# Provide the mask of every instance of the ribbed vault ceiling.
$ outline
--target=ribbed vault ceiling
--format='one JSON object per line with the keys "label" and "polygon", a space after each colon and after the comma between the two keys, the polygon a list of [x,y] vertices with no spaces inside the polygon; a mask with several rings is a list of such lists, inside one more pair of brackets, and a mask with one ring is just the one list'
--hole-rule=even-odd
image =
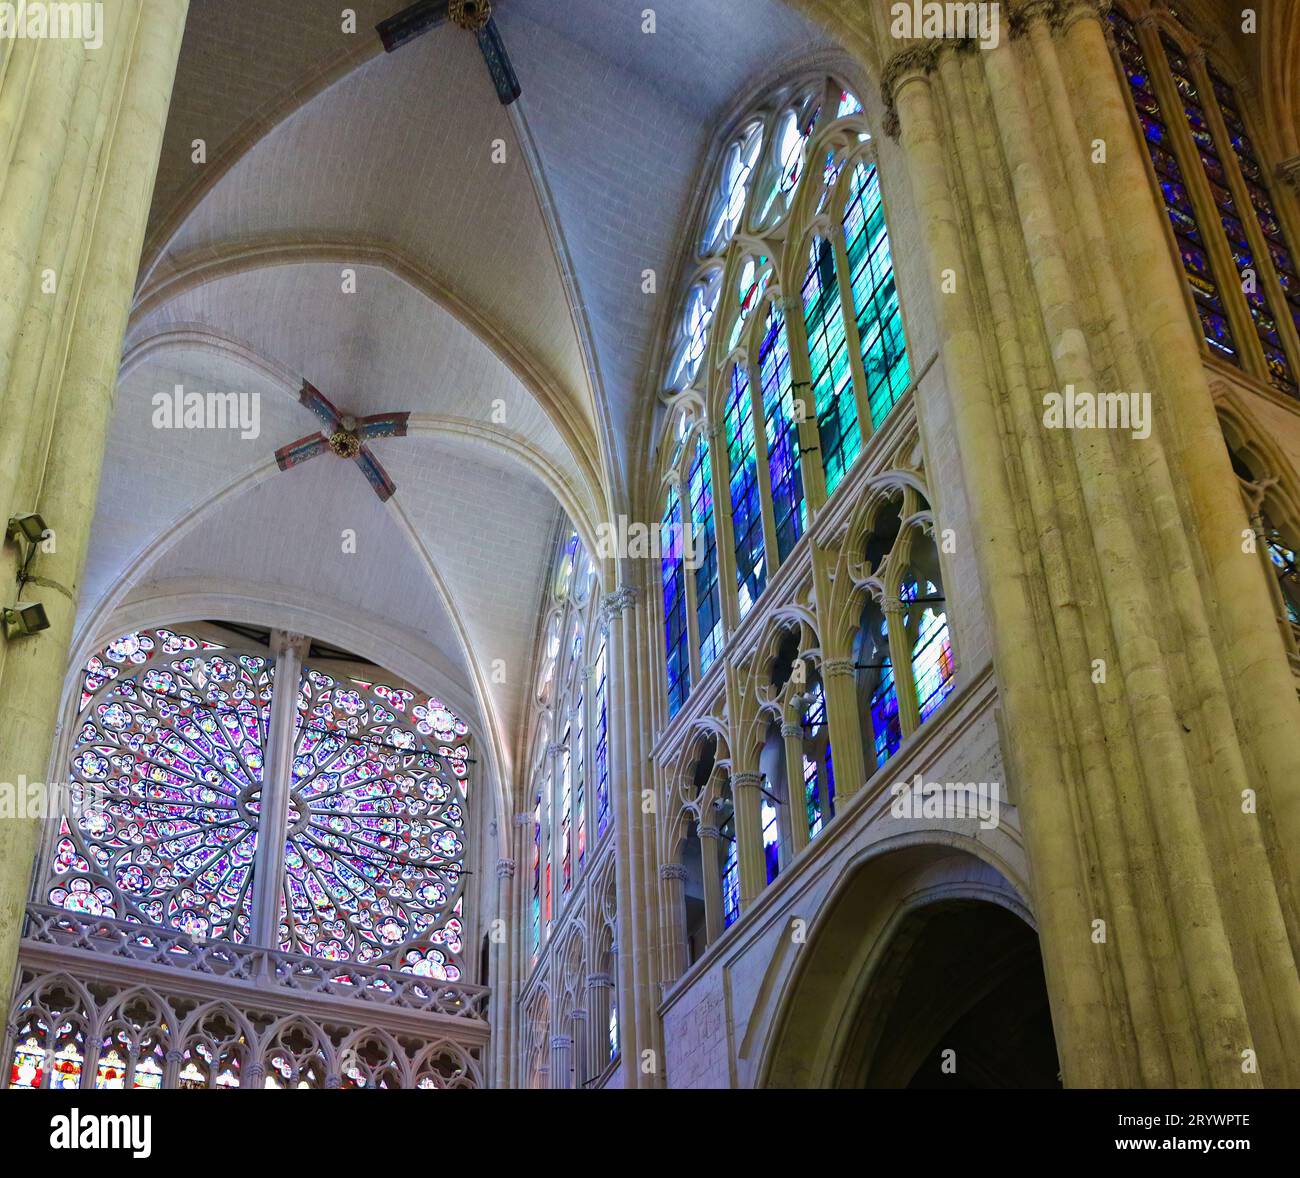
{"label": "ribbed vault ceiling", "polygon": [[[523,722],[541,583],[563,513],[588,532],[622,498],[650,362],[693,189],[718,122],[746,91],[791,61],[826,48],[822,34],[778,0],[501,0],[496,14],[525,93],[511,110],[500,107],[472,37],[445,26],[390,56],[381,53],[370,28],[402,0],[353,0],[360,32],[342,35],[337,6],[289,0],[192,0],[120,386],[83,597],[83,640],[111,627],[119,603],[198,590],[310,604],[328,641],[330,617],[388,635],[475,701],[506,772]],[[284,474],[274,468],[274,449],[319,428],[295,397],[304,376],[350,413],[411,410],[411,436],[372,443],[399,488],[389,505],[379,503],[354,465],[327,455]],[[188,391],[260,393],[261,435],[150,428],[153,396],[179,383]],[[660,295],[642,293],[643,270],[659,275]],[[342,551],[341,531],[356,529],[357,553]],[[644,8],[655,8],[656,33],[641,31]],[[194,140],[205,140],[207,163],[192,163]],[[343,292],[344,269],[356,272],[356,293]]]}

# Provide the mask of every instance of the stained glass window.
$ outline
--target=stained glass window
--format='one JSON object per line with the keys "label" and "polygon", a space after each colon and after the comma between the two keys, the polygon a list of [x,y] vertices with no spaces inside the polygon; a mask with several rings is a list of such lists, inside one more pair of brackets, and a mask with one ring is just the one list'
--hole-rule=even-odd
{"label": "stained glass window", "polygon": [[[80,728],[72,744],[73,807],[60,819],[47,894],[50,903],[78,911],[178,929],[200,938],[246,942],[255,936],[284,950],[335,960],[358,960],[452,981],[460,978],[464,831],[469,759],[468,727],[438,700],[383,683],[336,679],[308,665],[298,682],[293,731],[276,739],[293,740],[290,780],[266,782],[263,773],[269,746],[275,665],[269,657],[236,651],[166,629],[127,635],[90,660],[83,675]],[[279,879],[257,877],[259,830],[267,814],[282,822],[283,872]],[[253,929],[254,894],[269,887],[279,892],[279,931]]]}
{"label": "stained glass window", "polygon": [[1296,555],[1295,551],[1287,545],[1278,532],[1270,530],[1266,541],[1269,558],[1279,582],[1288,619],[1293,626],[1300,626],[1300,574],[1297,570]]}
{"label": "stained glass window", "polygon": [[802,720],[804,730],[803,777],[806,817],[810,837],[815,837],[835,814],[835,793],[832,754],[826,727],[826,705],[823,687],[819,679],[811,690]]}
{"label": "stained glass window", "polygon": [[863,109],[858,99],[846,90],[841,92],[835,118],[842,118],[854,114],[861,113]]}
{"label": "stained glass window", "polygon": [[852,385],[852,376],[832,243],[828,239],[814,238],[802,291],[805,323],[810,356],[813,398],[818,425],[820,447],[828,494],[832,494],[860,451],[861,437]]}
{"label": "stained glass window", "polygon": [[778,555],[781,561],[787,557],[806,527],[799,436],[796,421],[787,333],[784,315],[773,301],[769,306],[765,333],[758,354],[772,497],[774,506]]}
{"label": "stained glass window", "polygon": [[805,147],[814,130],[821,112],[820,94],[805,96],[796,106],[784,112],[778,120],[772,145],[773,154],[770,167],[771,183],[758,218],[759,224],[769,223],[781,214],[788,206],[803,174]]}
{"label": "stained glass window", "polygon": [[686,588],[682,544],[682,510],[679,496],[675,487],[670,489],[661,525],[661,573],[664,609],[669,715],[675,715],[689,694],[690,682]]}
{"label": "stained glass window", "polygon": [[689,475],[692,521],[692,554],[695,565],[696,601],[701,675],[707,670],[720,650],[722,637],[722,622],[718,578],[718,560],[716,542],[712,480],[708,442],[702,431],[696,440],[696,449]]}
{"label": "stained glass window", "polygon": [[911,376],[878,175],[875,165],[861,163],[855,167],[849,182],[849,197],[842,217],[854,310],[867,386],[867,396],[873,427],[878,429],[910,383]]}
{"label": "stained glass window", "polygon": [[706,220],[703,248],[705,254],[715,253],[724,247],[732,237],[741,220],[748,197],[749,181],[760,154],[763,142],[762,124],[754,122],[727,149],[721,172],[719,187]]}
{"label": "stained glass window", "polygon": [[1118,50],[1168,216],[1172,225],[1185,276],[1191,290],[1204,336],[1213,353],[1235,364],[1241,363],[1198,219],[1148,70],[1146,59],[1132,24],[1116,7],[1109,14]]}
{"label": "stained glass window", "polygon": [[[1206,112],[1189,64],[1168,34],[1162,34],[1162,42],[1175,85],[1180,95],[1189,129],[1212,195],[1242,285],[1250,315],[1262,348],[1272,382],[1283,390],[1294,393],[1296,386],[1277,328],[1254,253],[1249,243]],[[1247,283],[1243,280],[1247,274],[1254,274],[1254,281]]]}
{"label": "stained glass window", "polygon": [[[1235,94],[1211,64],[1208,68],[1214,91],[1246,188],[1257,221],[1264,236],[1274,269],[1287,302],[1287,310],[1296,326],[1300,329],[1300,273],[1297,269],[1294,256],[1273,205],[1268,177],[1252,141],[1247,133]],[[1295,384],[1292,378],[1281,386],[1294,395]]]}
{"label": "stained glass window", "polygon": [[771,275],[771,271],[767,266],[767,257],[760,257],[756,260],[751,257],[746,259],[737,287],[735,319],[728,345],[729,351],[736,347],[751,313],[761,297]]}
{"label": "stained glass window", "polygon": [[574,782],[575,808],[576,851],[579,872],[585,864],[586,848],[585,758],[584,739],[585,735],[584,695],[580,689],[577,696],[574,718],[574,735],[571,750]]}
{"label": "stained glass window", "polygon": [[749,380],[743,365],[737,364],[732,368],[729,394],[725,414],[725,420],[730,478],[730,492],[740,614],[743,619],[765,587],[765,555],[763,519],[758,480],[753,404]]}
{"label": "stained glass window", "polygon": [[676,355],[668,386],[675,391],[685,389],[693,382],[699,370],[707,346],[709,333],[717,303],[722,271],[713,271],[708,277],[694,284],[688,292],[681,320]]}
{"label": "stained glass window", "polygon": [[[914,629],[916,636],[912,646],[912,671],[920,717],[923,723],[952,692],[954,684],[954,663],[942,593],[933,582],[911,580],[903,586],[901,596],[904,603],[911,603],[909,630]],[[919,613],[914,613],[917,605],[923,606]]]}
{"label": "stained glass window", "polygon": [[777,809],[765,795],[760,804],[760,818],[762,833],[762,840],[767,884],[773,882],[779,873],[780,865],[779,829]]}
{"label": "stained glass window", "polygon": [[273,664],[265,658],[217,650],[187,635],[160,630],[125,635],[90,660],[83,674],[79,727],[71,750],[72,811],[61,818],[47,901],[74,911],[175,928],[200,937],[246,942],[250,933],[254,864],[272,696]]}
{"label": "stained glass window", "polygon": [[543,790],[537,789],[534,795],[532,864],[533,871],[531,907],[531,940],[534,962],[539,952],[541,945],[541,931],[543,836]]}
{"label": "stained glass window", "polygon": [[739,880],[738,851],[735,828],[734,814],[729,814],[719,828],[720,876],[723,910],[723,926],[728,927],[739,917]]}
{"label": "stained glass window", "polygon": [[597,803],[597,822],[598,838],[603,838],[610,825],[610,808],[608,766],[608,729],[606,663],[606,646],[601,642],[595,665],[595,721],[596,725],[595,740],[595,751]]}

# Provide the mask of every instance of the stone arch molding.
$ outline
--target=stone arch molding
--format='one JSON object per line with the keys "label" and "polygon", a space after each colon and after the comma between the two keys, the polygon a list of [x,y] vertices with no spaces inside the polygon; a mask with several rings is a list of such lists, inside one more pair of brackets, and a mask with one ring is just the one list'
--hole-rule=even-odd
{"label": "stone arch molding", "polygon": [[764,1008],[754,1010],[746,1038],[763,1045],[753,1063],[752,1085],[762,1087],[835,1087],[844,1067],[850,1027],[887,963],[896,933],[909,917],[933,905],[959,900],[987,902],[1011,911],[1036,932],[1026,875],[974,840],[956,834],[931,832],[893,837],[860,852],[842,871],[809,925],[807,943]]}

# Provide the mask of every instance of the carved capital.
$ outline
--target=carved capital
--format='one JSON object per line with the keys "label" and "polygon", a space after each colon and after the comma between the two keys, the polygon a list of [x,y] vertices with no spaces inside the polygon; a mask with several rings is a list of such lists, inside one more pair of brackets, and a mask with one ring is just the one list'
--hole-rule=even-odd
{"label": "carved capital", "polygon": [[884,131],[896,141],[900,132],[896,103],[897,93],[906,82],[925,78],[935,67],[938,56],[938,45],[934,42],[912,43],[899,50],[886,63],[882,73],[880,88],[881,97],[885,108]]}
{"label": "carved capital", "polygon": [[565,751],[565,745],[561,742],[552,742],[547,745],[546,750],[546,755],[553,758],[558,757]]}
{"label": "carved capital", "polygon": [[601,611],[611,618],[619,615],[626,609],[635,608],[639,592],[635,587],[625,585],[603,596],[601,600]]}
{"label": "carved capital", "polygon": [[272,653],[277,656],[292,653],[302,660],[307,657],[312,641],[310,636],[278,630],[272,630],[269,643]]}
{"label": "carved capital", "polygon": [[720,836],[720,831],[717,826],[709,825],[702,825],[697,828],[697,835],[702,839],[712,839],[717,840]]}
{"label": "carved capital", "polygon": [[506,879],[514,877],[516,870],[516,863],[514,859],[502,858],[497,861],[496,868],[497,879]]}
{"label": "carved capital", "polygon": [[569,1036],[558,1035],[551,1038],[551,1048],[554,1050],[565,1050],[571,1048],[573,1044],[573,1039]]}
{"label": "carved capital", "polygon": [[783,723],[780,727],[780,734],[783,739],[801,739],[804,735],[804,730],[802,725],[797,723]]}
{"label": "carved capital", "polygon": [[600,972],[591,974],[587,977],[587,985],[589,989],[606,989],[611,988],[613,984],[611,976],[608,973]]}
{"label": "carved capital", "polygon": [[336,1075],[331,1075],[326,1078],[324,1086],[325,1090],[337,1090],[341,1088],[342,1081],[340,1076]]}
{"label": "carved capital", "polygon": [[761,788],[764,776],[761,772],[751,771],[746,771],[732,774],[730,778],[733,790],[741,788]]}
{"label": "carved capital", "polygon": [[659,876],[661,880],[683,882],[686,880],[688,873],[684,865],[673,863],[659,865]]}
{"label": "carved capital", "polygon": [[837,658],[823,661],[821,668],[823,677],[852,677],[856,672],[856,664],[854,659],[848,658]]}

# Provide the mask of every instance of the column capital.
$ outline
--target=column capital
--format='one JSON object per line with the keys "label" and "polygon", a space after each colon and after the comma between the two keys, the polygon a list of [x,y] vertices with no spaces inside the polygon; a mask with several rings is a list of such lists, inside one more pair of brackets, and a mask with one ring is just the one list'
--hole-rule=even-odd
{"label": "column capital", "polygon": [[593,683],[595,679],[597,669],[595,664],[584,665],[581,673],[585,684],[589,685]]}
{"label": "column capital", "polygon": [[340,1076],[336,1075],[331,1075],[326,1078],[324,1086],[325,1090],[337,1090],[341,1088],[342,1080]]}
{"label": "column capital", "polygon": [[587,980],[587,985],[589,989],[599,989],[612,988],[613,982],[610,974],[601,972],[588,975]]}
{"label": "column capital", "polygon": [[565,750],[566,746],[561,742],[552,742],[547,745],[546,750],[546,755],[550,757],[559,757]]}
{"label": "column capital", "polygon": [[183,1059],[183,1052],[177,1049],[174,1049],[167,1052],[165,1056],[166,1061],[170,1063],[180,1063]]}
{"label": "column capital", "polygon": [[300,659],[305,659],[308,654],[312,640],[310,636],[279,630],[272,630],[269,642],[270,649],[273,654],[278,656],[282,654],[294,654]]}
{"label": "column capital", "polygon": [[661,880],[668,881],[685,881],[688,873],[684,865],[675,863],[666,863],[659,866],[659,876]]}
{"label": "column capital", "polygon": [[633,586],[624,585],[605,595],[601,599],[601,611],[611,616],[618,616],[625,609],[635,608],[639,594],[639,590]]}
{"label": "column capital", "polygon": [[761,787],[764,777],[763,773],[755,771],[744,771],[732,774],[730,779],[733,790],[737,788],[757,788]]}
{"label": "column capital", "polygon": [[516,864],[515,860],[507,858],[502,858],[497,861],[496,868],[497,879],[502,879],[513,878],[516,871]]}
{"label": "column capital", "polygon": [[857,669],[855,660],[851,658],[836,658],[822,660],[821,670],[824,677],[851,677],[855,675]]}
{"label": "column capital", "polygon": [[514,815],[513,820],[515,826],[522,828],[530,826],[534,821],[534,815],[530,812],[519,812]]}
{"label": "column capital", "polygon": [[559,1035],[551,1037],[551,1048],[557,1050],[567,1049],[573,1046],[573,1039],[571,1036]]}
{"label": "column capital", "polygon": [[880,92],[885,109],[884,130],[893,140],[898,138],[900,130],[896,104],[897,93],[907,83],[914,80],[924,80],[935,67],[938,55],[938,43],[931,41],[912,42],[896,52],[886,63],[881,75]]}
{"label": "column capital", "polygon": [[804,730],[802,725],[798,723],[783,723],[780,727],[780,734],[783,739],[801,739],[804,735]]}
{"label": "column capital", "polygon": [[702,839],[706,838],[715,840],[720,837],[720,830],[717,826],[711,825],[701,825],[697,827],[697,835]]}

